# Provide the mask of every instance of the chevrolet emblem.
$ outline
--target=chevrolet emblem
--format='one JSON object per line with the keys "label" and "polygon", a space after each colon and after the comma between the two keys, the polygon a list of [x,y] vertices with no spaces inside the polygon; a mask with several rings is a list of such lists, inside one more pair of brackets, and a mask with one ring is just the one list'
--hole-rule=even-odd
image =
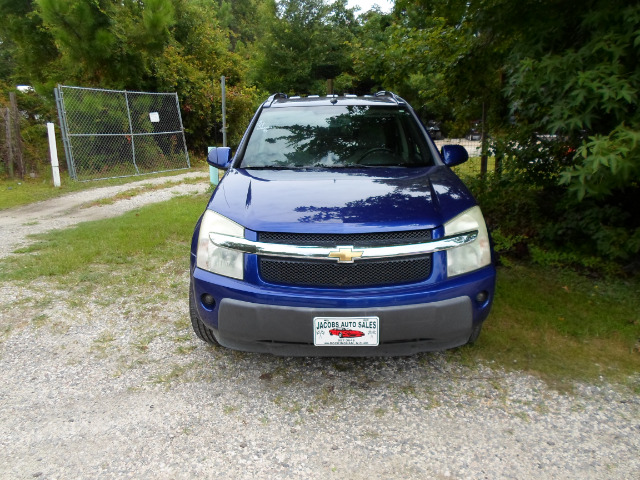
{"label": "chevrolet emblem", "polygon": [[355,258],[362,257],[364,250],[358,250],[354,251],[352,246],[337,246],[337,251],[331,251],[328,256],[331,258],[336,258],[338,261],[338,263],[353,263]]}

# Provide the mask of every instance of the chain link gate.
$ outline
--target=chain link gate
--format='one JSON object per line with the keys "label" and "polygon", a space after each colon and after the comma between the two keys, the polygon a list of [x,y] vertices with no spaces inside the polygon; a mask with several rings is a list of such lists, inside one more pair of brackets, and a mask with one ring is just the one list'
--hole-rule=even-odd
{"label": "chain link gate", "polygon": [[138,175],[189,168],[190,167],[177,93],[150,93],[109,90],[64,86],[60,85],[55,90],[56,101],[68,169],[71,178],[82,181]]}

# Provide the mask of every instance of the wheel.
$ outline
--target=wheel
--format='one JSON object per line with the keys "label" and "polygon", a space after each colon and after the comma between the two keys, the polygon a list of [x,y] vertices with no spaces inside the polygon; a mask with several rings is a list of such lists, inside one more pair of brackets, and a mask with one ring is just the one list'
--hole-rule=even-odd
{"label": "wheel", "polygon": [[338,338],[343,338],[343,334],[341,331],[338,336],[340,337]]}
{"label": "wheel", "polygon": [[193,286],[190,286],[189,293],[189,310],[192,326],[195,333],[198,338],[212,345],[219,345],[218,341],[216,340],[212,330],[205,325],[199,318],[195,302],[193,291]]}
{"label": "wheel", "polygon": [[482,322],[474,327],[470,336],[467,342],[468,345],[471,345],[475,343],[480,335],[482,328]]}

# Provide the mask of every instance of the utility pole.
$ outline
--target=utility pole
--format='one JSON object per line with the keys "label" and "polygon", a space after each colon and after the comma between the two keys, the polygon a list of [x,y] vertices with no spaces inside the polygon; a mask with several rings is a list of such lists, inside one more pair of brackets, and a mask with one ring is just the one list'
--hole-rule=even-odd
{"label": "utility pole", "polygon": [[222,125],[223,143],[223,147],[227,147],[227,136],[226,113],[226,88],[225,83],[226,77],[221,75],[221,80],[222,102]]}
{"label": "utility pole", "polygon": [[486,109],[484,101],[482,107],[481,135],[481,171],[480,173],[482,177],[486,176],[488,167],[487,143],[486,120]]}

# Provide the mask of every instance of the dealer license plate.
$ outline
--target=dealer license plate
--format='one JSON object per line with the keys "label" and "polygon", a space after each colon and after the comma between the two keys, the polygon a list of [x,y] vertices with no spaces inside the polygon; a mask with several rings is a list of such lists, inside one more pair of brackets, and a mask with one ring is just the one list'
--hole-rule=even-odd
{"label": "dealer license plate", "polygon": [[313,321],[314,335],[314,345],[319,346],[377,346],[379,343],[379,317],[371,316],[365,317],[315,317]]}

